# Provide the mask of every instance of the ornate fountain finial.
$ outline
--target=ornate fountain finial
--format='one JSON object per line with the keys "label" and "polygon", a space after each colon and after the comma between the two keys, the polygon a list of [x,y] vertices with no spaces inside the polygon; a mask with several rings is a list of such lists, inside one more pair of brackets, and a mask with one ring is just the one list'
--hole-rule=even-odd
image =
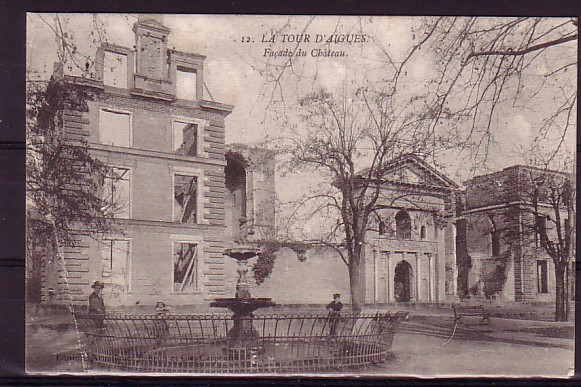
{"label": "ornate fountain finial", "polygon": [[234,240],[239,244],[247,244],[248,242],[248,235],[253,235],[254,233],[252,229],[252,227],[251,220],[247,219],[244,215],[239,218],[239,232],[237,238]]}

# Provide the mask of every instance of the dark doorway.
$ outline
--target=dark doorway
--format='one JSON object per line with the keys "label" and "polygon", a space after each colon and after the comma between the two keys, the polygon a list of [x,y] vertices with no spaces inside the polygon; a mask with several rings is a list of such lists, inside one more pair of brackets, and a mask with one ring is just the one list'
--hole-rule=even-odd
{"label": "dark doorway", "polygon": [[226,202],[225,204],[226,212],[227,234],[234,239],[237,237],[240,230],[240,218],[248,218],[247,209],[247,198],[246,163],[243,157],[237,153],[229,152],[226,155],[225,179],[226,195]]}
{"label": "dark doorway", "polygon": [[400,261],[402,262],[398,263],[395,269],[394,284],[394,297],[397,302],[406,302],[410,301],[411,297],[412,272],[412,268],[409,263],[405,261]]}

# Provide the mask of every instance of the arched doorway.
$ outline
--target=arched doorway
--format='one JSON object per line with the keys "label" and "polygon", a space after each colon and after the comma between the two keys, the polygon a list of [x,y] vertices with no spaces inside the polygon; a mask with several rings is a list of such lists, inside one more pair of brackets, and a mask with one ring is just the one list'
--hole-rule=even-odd
{"label": "arched doorway", "polygon": [[394,297],[396,302],[407,302],[411,300],[412,294],[412,287],[413,279],[412,266],[405,260],[398,263],[395,268],[394,283]]}

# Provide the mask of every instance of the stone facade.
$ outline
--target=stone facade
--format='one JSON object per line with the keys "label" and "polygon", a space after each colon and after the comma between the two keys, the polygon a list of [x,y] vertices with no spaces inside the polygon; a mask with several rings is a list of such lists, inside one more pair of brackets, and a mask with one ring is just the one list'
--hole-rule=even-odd
{"label": "stone facade", "polygon": [[366,292],[366,303],[414,302],[419,303],[442,302],[454,299],[456,286],[455,235],[455,228],[452,222],[455,208],[455,193],[458,188],[456,184],[421,160],[413,156],[404,156],[391,163],[387,172],[379,202],[375,222],[368,233],[365,258]]}
{"label": "stone facade", "polygon": [[[70,141],[87,140],[94,155],[114,169],[114,176],[105,181],[104,195],[110,195],[116,232],[96,239],[81,238],[77,246],[64,249],[65,268],[60,268],[57,263],[47,269],[43,293],[45,302],[65,302],[69,293],[75,302],[86,302],[92,282],[98,280],[104,283],[109,306],[165,301],[175,304],[201,302],[224,294],[224,256],[225,202],[224,169],[226,165],[224,140],[225,118],[232,110],[232,106],[204,100],[202,90],[204,56],[167,49],[168,29],[154,20],[140,19],[134,26],[137,50],[111,45],[100,47],[97,52],[96,73],[77,77],[63,75],[62,66],[55,65],[55,77],[86,90],[90,96],[88,112],[65,111],[63,117],[64,129]],[[188,88],[181,90],[180,81],[186,79]]]}
{"label": "stone facade", "polygon": [[[457,220],[459,233],[458,238],[459,292],[462,297],[469,298],[493,299],[500,301],[555,302],[555,274],[553,261],[541,246],[536,228],[536,218],[556,217],[554,211],[540,196],[536,215],[532,204],[535,180],[544,175],[565,179],[567,175],[555,172],[545,172],[535,168],[517,165],[494,173],[475,177],[466,183],[466,189],[463,199],[463,209]],[[559,213],[562,220],[568,216],[565,208],[561,205]],[[572,262],[570,283],[573,284],[574,262]],[[550,237],[554,237],[556,232],[555,228],[548,230]]]}
{"label": "stone facade", "polygon": [[[449,302],[456,300],[456,281],[457,275],[455,246],[455,203],[458,187],[450,180],[416,157],[406,156],[393,161],[384,183],[378,210],[368,232],[364,250],[365,300],[366,304],[382,304],[400,302],[423,303]],[[317,247],[307,251],[304,259],[299,259],[296,253],[289,249],[284,248],[279,251],[271,275],[259,286],[253,286],[251,293],[258,297],[271,297],[279,304],[327,304],[334,293],[341,293],[343,302],[350,303],[350,291],[348,269],[336,251],[330,248]],[[235,262],[226,262],[226,273],[235,273]],[[234,293],[234,283],[227,280],[230,294]]]}

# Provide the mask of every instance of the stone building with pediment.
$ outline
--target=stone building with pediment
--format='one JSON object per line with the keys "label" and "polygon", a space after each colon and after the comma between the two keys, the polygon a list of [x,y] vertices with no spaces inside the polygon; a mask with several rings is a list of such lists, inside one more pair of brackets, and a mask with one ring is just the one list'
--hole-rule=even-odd
{"label": "stone building with pediment", "polygon": [[455,214],[455,200],[458,187],[454,182],[419,158],[412,155],[407,155],[396,159],[387,165],[374,222],[368,231],[365,257],[366,277],[366,303],[416,302],[425,303],[450,301],[456,298],[455,227],[453,221]]}

